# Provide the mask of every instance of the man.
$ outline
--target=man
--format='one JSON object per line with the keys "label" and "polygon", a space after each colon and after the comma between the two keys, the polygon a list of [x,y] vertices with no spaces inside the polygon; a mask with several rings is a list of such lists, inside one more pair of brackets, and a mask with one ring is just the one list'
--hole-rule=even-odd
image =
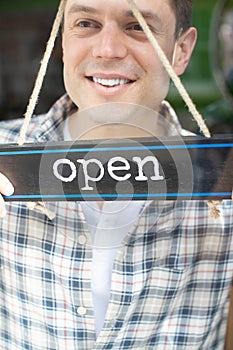
{"label": "man", "polygon": [[[230,201],[222,202],[220,217],[215,220],[210,217],[206,201],[190,201],[166,202],[146,201],[126,203],[122,212],[122,203],[80,203],[76,202],[48,203],[46,207],[57,215],[51,220],[38,211],[29,211],[23,203],[10,203],[1,224],[1,335],[0,344],[2,349],[166,349],[223,349],[233,264],[232,243],[232,206]],[[159,112],[169,86],[169,78],[142,30],[133,15],[126,1],[107,0],[67,0],[64,17],[63,38],[64,79],[68,96],[63,97],[46,115],[36,117],[32,121],[27,134],[27,140],[33,142],[51,140],[71,139],[76,136],[83,123],[79,113],[91,107],[114,102],[137,104]],[[137,4],[177,74],[183,73],[189,61],[196,39],[196,30],[190,26],[191,0],[174,1],[170,0],[137,0]],[[102,123],[101,115],[97,130],[82,130],[86,139],[98,136],[105,138],[122,136],[122,121]],[[22,122],[16,121],[1,124],[1,142],[15,142]],[[12,186],[2,174],[1,191],[4,195],[12,194]],[[132,136],[139,128],[133,128],[124,132],[124,137]],[[170,114],[171,123],[175,124],[174,116]]]}

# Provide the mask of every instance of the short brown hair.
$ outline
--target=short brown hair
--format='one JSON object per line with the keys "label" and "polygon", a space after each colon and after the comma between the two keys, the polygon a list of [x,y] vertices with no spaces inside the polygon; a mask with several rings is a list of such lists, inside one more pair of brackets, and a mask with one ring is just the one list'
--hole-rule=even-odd
{"label": "short brown hair", "polygon": [[192,10],[193,0],[169,0],[176,17],[176,25],[175,36],[178,37],[181,33],[186,31],[191,25],[192,14]]}
{"label": "short brown hair", "polygon": [[[176,20],[176,24],[175,35],[176,39],[181,33],[186,31],[191,25],[192,14],[192,10],[193,0],[169,0],[171,6],[175,14]],[[63,15],[62,26],[62,31],[64,28],[64,17]]]}

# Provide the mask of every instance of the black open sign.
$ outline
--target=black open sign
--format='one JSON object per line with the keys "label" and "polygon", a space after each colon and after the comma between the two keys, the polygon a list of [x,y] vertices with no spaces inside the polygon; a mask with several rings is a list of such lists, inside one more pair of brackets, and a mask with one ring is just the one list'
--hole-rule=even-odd
{"label": "black open sign", "polygon": [[181,138],[173,137],[161,139],[149,138],[129,140],[106,140],[74,142],[27,144],[21,147],[14,145],[2,145],[0,149],[0,171],[9,177],[15,188],[15,194],[5,199],[9,201],[33,201],[44,200],[48,201],[75,200],[113,200],[117,198],[122,200],[163,199],[175,200],[180,199],[217,199],[230,198],[232,189],[232,170],[233,160],[232,155],[233,135],[224,135],[207,139],[199,136]]}

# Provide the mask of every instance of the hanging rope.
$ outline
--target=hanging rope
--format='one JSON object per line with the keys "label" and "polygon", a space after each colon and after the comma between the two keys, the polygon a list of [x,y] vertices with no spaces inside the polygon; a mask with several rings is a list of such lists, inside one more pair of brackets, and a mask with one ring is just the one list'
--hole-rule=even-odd
{"label": "hanging rope", "polygon": [[[47,43],[46,50],[43,57],[36,81],[35,82],[34,88],[27,107],[25,115],[24,121],[21,128],[18,140],[18,145],[22,145],[25,143],[26,135],[27,130],[35,109],[47,70],[48,65],[54,46],[57,36],[63,17],[65,5],[66,0],[61,0],[54,22],[49,39]],[[51,221],[56,215],[46,208],[43,202],[37,202],[33,203],[30,202],[26,203],[28,209],[32,210],[33,209],[38,209],[41,213],[46,215]]]}
{"label": "hanging rope", "polygon": [[184,101],[187,105],[191,114],[192,114],[204,136],[209,137],[211,136],[209,131],[202,117],[196,108],[194,104],[187,91],[183,85],[180,79],[175,72],[167,58],[150,29],[141,13],[137,7],[133,0],[127,0],[135,17],[140,25],[143,29],[148,39],[155,50],[156,54],[157,54],[163,65],[169,75]]}
{"label": "hanging rope", "polygon": [[30,98],[29,103],[27,107],[23,124],[21,128],[18,140],[18,145],[24,145],[25,141],[27,129],[34,112],[38,99],[46,73],[48,65],[54,46],[59,29],[62,21],[65,5],[66,0],[61,0],[55,20],[53,25],[44,56],[41,62],[41,64],[32,94]]}
{"label": "hanging rope", "polygon": [[[184,101],[197,123],[204,136],[211,137],[209,130],[197,109],[180,79],[175,72],[163,51],[154,36],[138,8],[133,0],[127,0],[136,19],[143,29],[148,39],[152,45],[155,51]],[[66,0],[61,0],[58,10],[47,45],[46,49],[35,84],[34,88],[27,107],[23,124],[21,128],[18,140],[18,145],[23,145],[25,141],[27,129],[34,112],[47,70],[48,65],[54,46],[55,42],[63,17]],[[220,201],[208,201],[211,212],[211,216],[216,217],[218,216],[218,210],[216,206]],[[41,210],[47,210],[41,207],[41,203],[37,203],[34,207],[37,207]],[[50,212],[47,216],[51,216]]]}
{"label": "hanging rope", "polygon": [[[133,0],[127,0],[135,17],[143,29],[148,38],[169,75],[184,101],[187,105],[191,114],[192,114],[204,136],[209,137],[211,136],[209,131],[202,117],[196,108],[194,104],[182,83],[180,79],[176,74],[166,56],[156,40],[142,15]],[[46,49],[35,84],[35,85],[26,110],[24,122],[20,131],[20,135],[18,141],[18,145],[23,145],[25,141],[25,137],[27,129],[31,119],[36,106],[38,99],[46,73],[48,65],[54,46],[58,31],[62,21],[66,0],[61,0],[55,20],[52,29],[51,33]]]}
{"label": "hanging rope", "polygon": [[[141,13],[135,4],[134,0],[127,0],[135,17],[140,25],[144,31],[147,37],[150,42],[163,65],[173,82],[177,89],[187,106],[190,112],[196,121],[201,131],[205,137],[211,137],[209,130],[203,118],[196,108],[193,102],[184,86],[171,65],[165,54],[159,45],[156,39],[150,29]],[[216,206],[222,202],[220,201],[207,200],[207,202],[210,209],[210,216],[214,218],[218,218],[220,214],[220,210]]]}

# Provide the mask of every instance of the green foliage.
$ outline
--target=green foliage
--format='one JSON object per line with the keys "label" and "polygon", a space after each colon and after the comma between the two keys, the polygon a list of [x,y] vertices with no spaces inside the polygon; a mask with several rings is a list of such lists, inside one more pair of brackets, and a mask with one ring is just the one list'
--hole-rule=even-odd
{"label": "green foliage", "polygon": [[[191,61],[185,73],[182,77],[183,82],[188,91],[198,108],[204,108],[209,104],[218,99],[221,98],[221,95],[214,78],[210,61],[209,44],[211,26],[215,7],[217,3],[217,0],[194,0],[193,19],[193,24],[198,30],[198,39]],[[169,98],[173,105],[177,108],[183,109],[184,105],[183,101],[180,99],[179,95],[173,85],[172,83],[169,94]]]}
{"label": "green foliage", "polygon": [[15,1],[7,0],[1,0],[0,3],[0,9],[1,13],[4,12],[10,12],[27,11],[34,10],[51,9],[59,5],[59,0],[19,0]]}

